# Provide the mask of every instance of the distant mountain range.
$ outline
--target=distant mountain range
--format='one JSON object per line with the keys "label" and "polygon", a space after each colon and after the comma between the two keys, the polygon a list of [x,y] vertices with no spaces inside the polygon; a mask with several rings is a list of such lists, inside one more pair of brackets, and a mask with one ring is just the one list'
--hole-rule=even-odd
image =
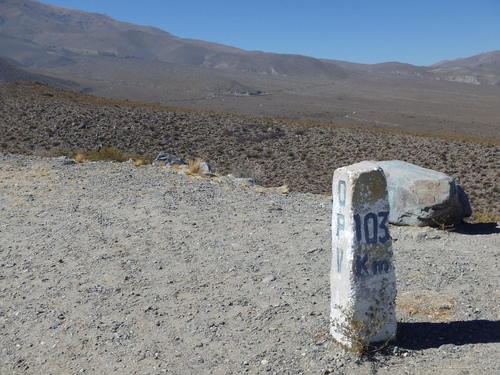
{"label": "distant mountain range", "polygon": [[345,78],[355,73],[378,74],[409,75],[479,84],[484,83],[497,85],[500,81],[500,50],[468,58],[440,63],[430,67],[421,67],[393,62],[369,65],[314,58],[305,56],[268,53],[244,50],[219,44],[196,40],[179,38],[165,31],[150,26],[140,26],[118,21],[103,15],[62,8],[31,0],[0,0],[0,37],[1,55],[15,60],[24,66],[35,68],[52,68],[76,63],[81,56],[95,56],[140,59],[238,72],[299,77],[314,77]]}
{"label": "distant mountain range", "polygon": [[247,51],[218,44],[195,40],[178,38],[169,33],[153,27],[139,26],[114,20],[103,15],[66,9],[30,0],[0,0],[0,43],[2,54],[16,60],[27,67],[44,68],[76,63],[80,56],[95,56],[112,57],[124,59],[131,58],[244,72],[264,74],[342,77],[346,75],[343,69],[334,64],[325,63],[313,58],[296,55],[287,55]]}
{"label": "distant mountain range", "polygon": [[[500,50],[462,59],[442,62],[431,66],[417,66],[395,62],[376,64],[362,64],[294,55],[249,51],[210,42],[180,38],[157,28],[121,22],[104,15],[63,8],[32,0],[0,0],[0,36],[1,80],[9,81],[16,77],[46,81],[50,77],[60,84],[92,92],[97,95],[201,108],[266,115],[364,124],[374,121],[381,126],[407,126],[422,129],[423,123],[440,116],[442,111],[458,116],[452,120],[470,124],[471,110],[461,116],[459,108],[465,111],[472,98],[484,97],[486,107],[500,90]],[[479,118],[486,126],[494,116],[489,111],[485,119]],[[262,97],[263,103],[242,97]]]}

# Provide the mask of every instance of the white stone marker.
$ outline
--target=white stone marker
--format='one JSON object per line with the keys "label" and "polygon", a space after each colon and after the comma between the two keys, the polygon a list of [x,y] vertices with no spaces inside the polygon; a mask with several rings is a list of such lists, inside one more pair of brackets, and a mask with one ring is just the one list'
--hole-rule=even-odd
{"label": "white stone marker", "polygon": [[362,162],[335,170],[333,178],[332,193],[333,200],[332,231],[331,300],[331,333],[336,341],[350,349],[361,350],[371,343],[387,341],[395,337],[396,331],[395,302],[396,293],[395,272],[393,263],[392,240],[389,234],[388,224],[389,208],[385,175],[382,170],[371,162]]}

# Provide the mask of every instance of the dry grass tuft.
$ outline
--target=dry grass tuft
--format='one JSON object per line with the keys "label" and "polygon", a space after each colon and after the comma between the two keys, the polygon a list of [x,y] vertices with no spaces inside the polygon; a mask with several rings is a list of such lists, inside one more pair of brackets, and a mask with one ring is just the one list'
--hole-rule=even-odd
{"label": "dry grass tuft", "polygon": [[177,164],[172,164],[170,167],[176,170],[181,170],[185,167],[183,165]]}
{"label": "dry grass tuft", "polygon": [[453,299],[449,296],[429,290],[425,291],[411,292],[403,292],[398,294],[397,301],[397,306],[405,311],[412,316],[417,315],[421,315],[438,320],[451,320],[454,309]]}
{"label": "dry grass tuft", "polygon": [[134,161],[133,164],[134,166],[139,167],[145,164],[145,161],[142,159],[138,159]]}
{"label": "dry grass tuft", "polygon": [[361,356],[381,350],[393,339],[391,338],[384,342],[372,343],[371,340],[380,330],[385,325],[385,320],[380,308],[375,308],[370,322],[360,320],[355,318],[356,312],[353,306],[343,308],[339,306],[342,318],[330,321],[337,333],[346,340],[342,342],[335,341],[346,350]]}
{"label": "dry grass tuft", "polygon": [[[76,159],[77,157],[81,160],[98,161],[108,161],[125,162],[131,159],[135,159],[137,162],[142,161],[139,165],[150,164],[152,163],[153,158],[149,157],[145,157],[138,153],[134,153],[122,152],[118,148],[114,147],[103,147],[102,149],[96,150],[85,151],[77,153],[74,158],[76,162],[81,162]],[[135,164],[135,162],[134,165],[139,166]]]}
{"label": "dry grass tuft", "polygon": [[480,223],[495,223],[500,222],[500,215],[495,215],[490,212],[481,212],[477,213],[474,213],[471,218],[473,222]]}
{"label": "dry grass tuft", "polygon": [[85,160],[85,155],[82,153],[76,153],[75,157],[74,155],[74,160],[78,163],[83,163]]}
{"label": "dry grass tuft", "polygon": [[254,189],[255,192],[260,193],[264,193],[266,189],[264,187],[260,186],[256,186]]}
{"label": "dry grass tuft", "polygon": [[289,192],[289,188],[287,184],[283,185],[275,189],[280,193],[283,194],[288,194]]}
{"label": "dry grass tuft", "polygon": [[37,177],[45,177],[49,174],[48,173],[43,167],[38,173]]}
{"label": "dry grass tuft", "polygon": [[200,175],[200,171],[202,160],[200,159],[197,159],[193,160],[189,160],[188,163],[188,168],[186,174],[189,175]]}
{"label": "dry grass tuft", "polygon": [[441,222],[432,218],[432,220],[435,226],[441,230],[446,231],[454,230],[455,228],[455,224],[446,224],[443,222]]}

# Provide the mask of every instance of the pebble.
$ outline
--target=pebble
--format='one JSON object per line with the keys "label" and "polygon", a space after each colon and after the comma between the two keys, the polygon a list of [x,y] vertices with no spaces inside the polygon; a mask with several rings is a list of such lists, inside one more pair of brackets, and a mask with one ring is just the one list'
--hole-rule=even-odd
{"label": "pebble", "polygon": [[269,275],[262,279],[262,282],[265,283],[269,283],[276,280],[276,276],[272,275]]}

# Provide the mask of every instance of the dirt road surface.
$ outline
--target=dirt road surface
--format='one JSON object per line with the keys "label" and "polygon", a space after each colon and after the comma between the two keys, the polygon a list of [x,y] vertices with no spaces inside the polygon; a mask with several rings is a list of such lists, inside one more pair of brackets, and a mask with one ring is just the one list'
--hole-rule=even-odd
{"label": "dirt road surface", "polygon": [[390,227],[394,242],[398,295],[398,338],[393,346],[361,358],[338,347],[329,336],[329,278],[331,254],[330,197],[297,192],[283,195],[271,190],[260,193],[232,182],[181,176],[161,167],[99,162],[68,165],[61,159],[1,155],[0,160],[0,374],[200,374],[491,374],[500,372],[499,260],[500,234],[496,225],[469,225],[461,229],[462,233],[430,229]]}

